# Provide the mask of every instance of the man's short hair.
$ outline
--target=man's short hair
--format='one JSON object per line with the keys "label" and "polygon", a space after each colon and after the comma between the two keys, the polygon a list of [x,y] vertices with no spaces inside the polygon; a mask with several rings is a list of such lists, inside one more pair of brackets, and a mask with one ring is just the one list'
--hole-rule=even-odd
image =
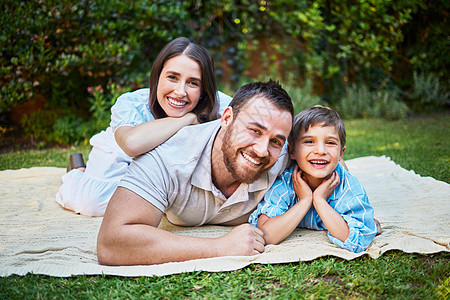
{"label": "man's short hair", "polygon": [[293,119],[294,115],[294,109],[292,101],[288,94],[277,81],[270,80],[266,82],[255,82],[251,83],[241,86],[233,97],[233,99],[229,105],[233,110],[234,118],[238,115],[243,106],[250,100],[257,96],[261,96],[266,99],[270,101],[274,106],[283,111],[288,111],[291,115]]}
{"label": "man's short hair", "polygon": [[323,126],[334,126],[338,133],[341,145],[341,151],[346,143],[346,131],[344,123],[336,111],[326,107],[316,106],[311,108],[305,109],[295,116],[294,121],[293,127],[290,134],[288,138],[288,142],[293,151],[294,150],[302,128],[306,131],[312,126],[323,123]]}

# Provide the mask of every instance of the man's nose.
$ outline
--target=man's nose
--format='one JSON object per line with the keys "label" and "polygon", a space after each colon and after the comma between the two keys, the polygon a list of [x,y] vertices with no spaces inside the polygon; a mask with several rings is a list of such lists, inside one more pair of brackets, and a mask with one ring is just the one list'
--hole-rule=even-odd
{"label": "man's nose", "polygon": [[269,153],[268,148],[269,143],[268,139],[260,139],[254,144],[253,149],[254,150],[256,155],[263,158],[263,157],[267,157]]}

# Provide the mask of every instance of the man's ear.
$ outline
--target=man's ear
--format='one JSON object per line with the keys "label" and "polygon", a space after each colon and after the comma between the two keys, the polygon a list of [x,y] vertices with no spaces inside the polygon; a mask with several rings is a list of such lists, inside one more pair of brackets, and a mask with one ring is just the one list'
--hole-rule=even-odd
{"label": "man's ear", "polygon": [[292,147],[290,144],[287,144],[287,148],[289,155],[289,157],[293,160],[295,160],[295,158]]}
{"label": "man's ear", "polygon": [[231,106],[228,106],[224,111],[221,118],[221,127],[226,127],[232,123],[233,121],[234,113],[233,115],[233,110]]}

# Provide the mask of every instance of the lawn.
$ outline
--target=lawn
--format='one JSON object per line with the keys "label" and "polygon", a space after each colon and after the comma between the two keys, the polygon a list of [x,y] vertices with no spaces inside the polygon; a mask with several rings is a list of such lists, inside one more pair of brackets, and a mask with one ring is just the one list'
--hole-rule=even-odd
{"label": "lawn", "polygon": [[[197,272],[160,277],[149,277],[127,278],[107,276],[75,276],[68,278],[57,278],[39,275],[13,276],[0,278],[0,299],[97,298],[164,298],[168,299],[181,298],[289,298],[310,299],[347,298],[392,299],[448,299],[450,291],[450,283],[449,252],[430,255],[409,254],[398,251],[391,251],[376,259],[361,257],[350,261],[346,261],[335,257],[323,257],[309,262],[269,265],[253,265],[237,271],[216,273]],[[423,176],[430,176],[450,184],[450,113],[418,117],[400,121],[372,120],[346,120],[348,137],[345,159],[371,155],[379,156],[384,155],[389,157],[398,164]],[[0,154],[0,165],[2,170],[36,166],[52,166],[65,167],[70,153],[83,152],[86,158],[90,148],[85,146],[71,148],[19,151]]]}

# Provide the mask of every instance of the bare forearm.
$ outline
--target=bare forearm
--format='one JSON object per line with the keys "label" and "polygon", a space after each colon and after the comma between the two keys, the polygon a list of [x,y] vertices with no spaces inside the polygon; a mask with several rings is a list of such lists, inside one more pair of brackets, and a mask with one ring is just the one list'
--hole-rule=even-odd
{"label": "bare forearm", "polygon": [[140,124],[134,127],[126,126],[118,128],[115,133],[115,137],[118,144],[126,154],[132,157],[142,154],[155,148],[167,140],[183,127],[189,125],[196,123],[197,118],[195,114],[189,113],[182,117],[176,118],[169,117],[155,120]]}
{"label": "bare forearm", "polygon": [[338,212],[331,207],[324,199],[315,199],[313,203],[314,206],[321,219],[324,223],[329,233],[336,238],[337,238],[343,242],[348,238],[349,234],[349,228],[347,223]]}
{"label": "bare forearm", "polygon": [[259,221],[258,226],[264,233],[264,239],[266,242],[266,244],[277,244],[282,241],[292,233],[311,207],[311,202],[304,201],[296,203],[295,205],[282,215],[270,218],[265,215],[260,216],[261,226]]}
{"label": "bare forearm", "polygon": [[224,255],[217,239],[201,238],[177,235],[170,232],[147,225],[136,224],[125,225],[120,228],[112,235],[108,239],[104,239],[99,235],[97,246],[98,257],[101,264],[112,265],[141,265],[158,264],[168,262],[184,261],[192,259],[214,257]]}

